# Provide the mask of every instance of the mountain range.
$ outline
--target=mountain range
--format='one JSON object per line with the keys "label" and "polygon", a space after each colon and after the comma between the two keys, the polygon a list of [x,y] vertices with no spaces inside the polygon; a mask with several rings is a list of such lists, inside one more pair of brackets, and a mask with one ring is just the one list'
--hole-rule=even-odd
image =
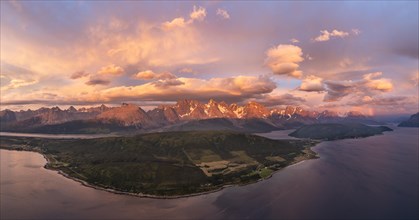
{"label": "mountain range", "polygon": [[154,109],[145,112],[139,105],[123,103],[120,107],[110,107],[103,105],[96,107],[76,109],[72,106],[67,109],[63,110],[58,107],[46,108],[41,108],[37,110],[13,111],[7,109],[0,112],[1,131],[60,133],[103,133],[125,131],[141,132],[145,131],[204,130],[236,130],[250,132],[265,132],[275,130],[298,127],[306,124],[340,122],[357,122],[369,124],[379,124],[373,119],[358,112],[351,111],[343,115],[327,110],[321,112],[306,110],[300,107],[288,106],[282,109],[278,108],[268,108],[261,104],[253,101],[241,106],[234,103],[229,105],[224,102],[217,102],[211,99],[208,103],[202,103],[196,100],[183,99],[172,105],[161,105]]}
{"label": "mountain range", "polygon": [[419,111],[418,113],[411,115],[409,119],[401,122],[398,126],[399,127],[419,127]]}

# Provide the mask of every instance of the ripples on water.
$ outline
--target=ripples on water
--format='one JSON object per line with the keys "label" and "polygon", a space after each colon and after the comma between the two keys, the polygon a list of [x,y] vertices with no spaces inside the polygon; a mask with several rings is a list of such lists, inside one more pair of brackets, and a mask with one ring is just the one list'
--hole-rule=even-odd
{"label": "ripples on water", "polygon": [[[21,152],[1,150],[1,218],[33,218],[37,219],[78,218],[118,219],[159,218],[198,218],[211,219],[218,218],[241,219],[247,218],[256,219],[300,218],[307,219],[326,219],[364,218],[393,219],[418,218],[418,128],[395,128],[395,132],[387,132],[383,135],[366,138],[324,142],[313,148],[320,155],[320,159],[306,161],[295,166],[291,166],[275,174],[272,178],[258,183],[240,187],[233,187],[211,194],[188,198],[165,200],[140,198],[114,194],[85,187],[52,171],[44,169],[45,160],[39,153]],[[284,134],[280,133],[263,134],[272,138],[285,138]]]}

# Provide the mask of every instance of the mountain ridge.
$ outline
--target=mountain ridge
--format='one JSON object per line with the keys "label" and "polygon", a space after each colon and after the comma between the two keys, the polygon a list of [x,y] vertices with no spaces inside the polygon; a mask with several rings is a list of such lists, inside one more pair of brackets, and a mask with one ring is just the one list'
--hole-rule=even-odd
{"label": "mountain ridge", "polygon": [[398,126],[399,127],[419,127],[419,112],[418,112],[415,114],[411,115],[409,119],[401,122]]}
{"label": "mountain ridge", "polygon": [[[348,112],[341,116],[335,112],[327,110],[320,112],[307,110],[297,106],[288,106],[284,108],[267,108],[263,104],[253,101],[240,105],[233,103],[229,105],[225,101],[218,102],[212,99],[207,103],[202,103],[196,100],[183,99],[172,105],[162,105],[147,111],[143,110],[140,106],[135,104],[123,103],[118,107],[109,107],[104,105],[88,108],[81,108],[77,109],[72,106],[63,110],[58,107],[46,108],[41,108],[37,110],[17,111],[6,110],[0,111],[1,131],[17,131],[22,130],[29,131],[33,130],[42,131],[42,126],[49,126],[49,130],[59,124],[67,125],[70,123],[72,128],[77,126],[77,121],[80,121],[80,126],[85,126],[89,123],[89,130],[94,131],[96,126],[98,129],[105,124],[112,124],[114,129],[118,127],[131,127],[137,130],[151,130],[168,128],[173,129],[178,128],[182,130],[195,129],[201,124],[218,129],[220,127],[216,122],[221,122],[221,129],[224,125],[227,130],[239,130],[256,132],[261,131],[279,130],[286,128],[294,128],[302,125],[319,123],[352,121],[379,124],[373,119],[358,112]],[[225,120],[214,120],[212,119],[227,119]]]}

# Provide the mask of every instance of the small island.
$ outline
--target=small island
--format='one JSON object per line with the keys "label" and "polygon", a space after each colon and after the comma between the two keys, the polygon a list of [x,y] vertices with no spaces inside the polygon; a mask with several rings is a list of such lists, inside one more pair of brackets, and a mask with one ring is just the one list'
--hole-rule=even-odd
{"label": "small island", "polygon": [[215,191],[229,185],[239,185],[252,183],[270,177],[272,173],[291,164],[308,159],[316,158],[316,154],[309,149],[318,143],[317,141],[305,140],[273,140],[255,135],[224,131],[191,131],[187,132],[170,132],[143,134],[127,137],[111,137],[91,139],[52,139],[21,137],[1,137],[0,149],[36,151],[43,154],[47,161],[46,168],[59,171],[63,175],[81,182],[85,185],[118,193],[159,198],[173,198],[200,194]]}
{"label": "small island", "polygon": [[316,124],[306,125],[301,127],[295,131],[289,134],[289,136],[300,138],[306,138],[320,140],[334,140],[350,138],[356,138],[367,137],[375,135],[381,134],[386,131],[393,131],[392,129],[385,126],[368,126],[363,124],[357,123],[345,123],[341,124],[335,123],[329,123],[325,124]]}

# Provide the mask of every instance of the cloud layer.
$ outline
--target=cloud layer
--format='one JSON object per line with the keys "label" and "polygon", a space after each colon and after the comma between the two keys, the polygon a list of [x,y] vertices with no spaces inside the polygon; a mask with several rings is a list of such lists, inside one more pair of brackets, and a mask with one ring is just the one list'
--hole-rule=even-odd
{"label": "cloud layer", "polygon": [[[276,1],[244,3],[238,7],[236,2],[157,2],[132,1],[128,2],[77,2],[57,1],[53,2],[1,1],[1,59],[0,79],[2,108],[26,109],[30,104],[79,103],[113,103],[150,100],[157,102],[172,101],[179,98],[216,98],[237,101],[256,100],[271,105],[275,103],[286,103],[329,110],[368,109],[384,114],[398,112],[408,113],[417,111],[418,41],[419,2],[397,2],[361,4],[353,3],[350,8],[343,2],[305,3]],[[392,101],[397,108],[390,108]],[[63,17],[73,18],[64,21]]]}
{"label": "cloud layer", "polygon": [[[275,83],[268,77],[264,76],[235,76],[237,77],[219,78],[212,78],[207,80],[195,78],[179,78],[161,79],[140,85],[134,86],[120,86],[103,89],[99,91],[92,90],[80,93],[69,93],[63,92],[54,95],[54,99],[56,99],[60,102],[75,100],[74,103],[108,103],[128,101],[176,101],[181,98],[184,97],[206,101],[212,98],[220,100],[224,100],[230,102],[238,102],[272,92],[276,87]],[[42,103],[39,93],[20,95],[20,98],[4,103],[30,103],[32,99]],[[85,84],[94,85],[106,85],[110,82],[100,79],[91,79]],[[47,103],[53,100],[43,100]]]}
{"label": "cloud layer", "polygon": [[341,100],[344,97],[349,95],[362,96],[362,97],[369,96],[385,92],[389,92],[393,90],[393,84],[390,79],[384,78],[377,78],[383,74],[380,72],[376,72],[363,75],[362,80],[351,81],[345,80],[347,81],[325,81],[324,83],[325,91],[327,92],[324,98],[324,102],[332,102]]}
{"label": "cloud layer", "polygon": [[141,71],[134,75],[135,78],[138,79],[145,80],[162,79],[172,79],[176,78],[176,76],[169,72],[156,73],[151,70],[144,70],[146,71]]}

